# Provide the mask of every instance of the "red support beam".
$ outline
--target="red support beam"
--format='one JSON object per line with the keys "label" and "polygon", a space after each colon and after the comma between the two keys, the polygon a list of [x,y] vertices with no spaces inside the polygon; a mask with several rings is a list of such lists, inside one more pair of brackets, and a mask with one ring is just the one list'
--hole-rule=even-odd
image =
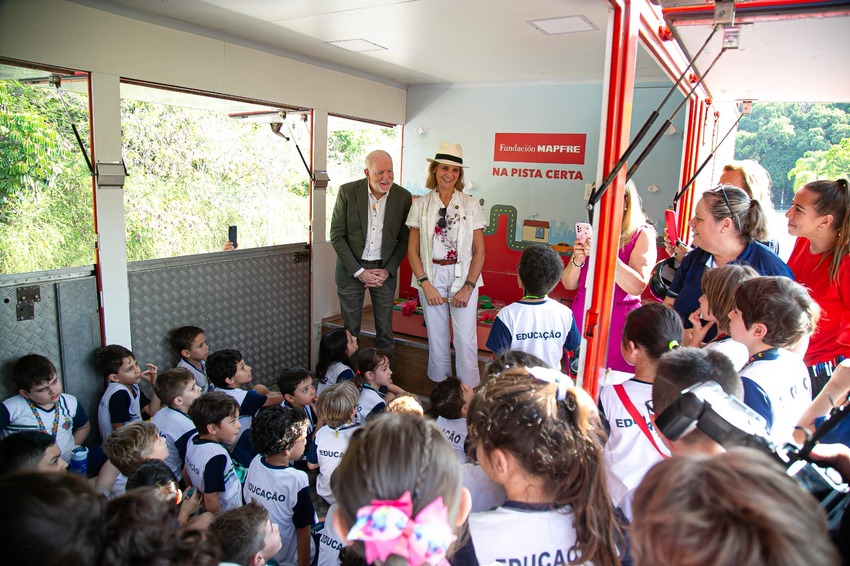
{"label": "red support beam", "polygon": [[[619,174],[601,199],[597,224],[598,229],[594,246],[596,250],[593,291],[590,304],[585,317],[585,337],[587,341],[582,387],[596,400],[598,385],[606,366],[607,349],[614,289],[614,281],[622,220],[622,205],[627,167],[623,167]],[[629,138],[634,87],[637,44],[639,29],[639,10],[632,8],[630,0],[608,0],[613,9],[612,20],[612,39],[609,86],[606,110],[605,143],[603,149],[603,178],[610,172],[629,144]]]}

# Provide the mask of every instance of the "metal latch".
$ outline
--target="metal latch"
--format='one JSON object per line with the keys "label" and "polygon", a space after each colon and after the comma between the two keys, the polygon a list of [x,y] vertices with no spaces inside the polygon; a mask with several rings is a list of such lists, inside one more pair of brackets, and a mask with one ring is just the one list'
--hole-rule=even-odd
{"label": "metal latch", "polygon": [[34,320],[34,303],[39,302],[41,298],[40,293],[40,286],[36,285],[16,288],[17,302],[16,307],[17,321]]}

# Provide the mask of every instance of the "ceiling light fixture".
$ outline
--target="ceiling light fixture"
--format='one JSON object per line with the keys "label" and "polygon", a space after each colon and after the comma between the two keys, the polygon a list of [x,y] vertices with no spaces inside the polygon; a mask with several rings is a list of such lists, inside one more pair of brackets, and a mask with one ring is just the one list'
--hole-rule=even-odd
{"label": "ceiling light fixture", "polygon": [[356,39],[343,40],[324,42],[327,44],[342,49],[353,52],[362,52],[386,50],[388,49],[382,46],[381,46],[360,38]]}
{"label": "ceiling light fixture", "polygon": [[531,20],[527,22],[537,30],[547,35],[553,35],[591,31],[595,31],[600,29],[582,15],[571,16],[551,18],[536,20]]}

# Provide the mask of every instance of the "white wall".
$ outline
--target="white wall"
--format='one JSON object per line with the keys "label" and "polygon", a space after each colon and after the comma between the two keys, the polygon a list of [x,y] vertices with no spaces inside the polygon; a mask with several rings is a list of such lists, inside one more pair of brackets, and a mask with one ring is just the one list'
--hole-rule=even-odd
{"label": "white wall", "polygon": [[[440,142],[446,140],[461,144],[464,149],[465,176],[473,185],[469,193],[485,200],[485,217],[494,204],[507,204],[516,207],[519,221],[534,216],[551,223],[550,243],[573,242],[575,221],[586,221],[585,185],[594,182],[597,169],[602,90],[599,84],[561,85],[452,87],[429,86],[411,87],[409,91],[404,150],[403,185],[416,194],[425,192],[424,184],[427,172],[426,157],[433,157]],[[566,165],[494,162],[494,134],[503,132],[526,133],[578,133],[587,135],[584,164]],[[684,110],[674,121],[678,133],[663,137],[634,177],[650,219],[660,221],[678,186],[681,164],[684,122]],[[641,87],[635,90],[632,130],[633,136],[668,92],[669,85]],[[546,179],[546,171],[565,170],[581,172],[582,180]],[[675,93],[662,112],[654,133],[683,98]],[[540,170],[543,178],[509,176],[512,168]],[[508,176],[495,175],[493,169],[508,168]],[[658,192],[649,192],[646,188],[653,184],[659,188]],[[421,126],[422,134],[414,132]]]}
{"label": "white wall", "polygon": [[312,108],[317,107],[333,112],[392,123],[404,123],[406,92],[402,89],[260,51],[120,16],[61,0],[4,0],[0,5],[0,56],[141,80]]}

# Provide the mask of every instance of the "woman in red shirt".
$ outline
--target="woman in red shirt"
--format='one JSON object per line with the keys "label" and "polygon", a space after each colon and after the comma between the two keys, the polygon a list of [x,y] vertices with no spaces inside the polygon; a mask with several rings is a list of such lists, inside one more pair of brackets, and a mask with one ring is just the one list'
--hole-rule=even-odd
{"label": "woman in red shirt", "polygon": [[821,315],[816,331],[811,337],[805,356],[813,382],[813,396],[820,390],[840,358],[850,357],[850,254],[850,193],[847,179],[815,181],[807,184],[796,193],[791,209],[786,214],[789,233],[797,238],[794,249],[788,261],[797,281],[809,289],[810,296],[821,306]]}

